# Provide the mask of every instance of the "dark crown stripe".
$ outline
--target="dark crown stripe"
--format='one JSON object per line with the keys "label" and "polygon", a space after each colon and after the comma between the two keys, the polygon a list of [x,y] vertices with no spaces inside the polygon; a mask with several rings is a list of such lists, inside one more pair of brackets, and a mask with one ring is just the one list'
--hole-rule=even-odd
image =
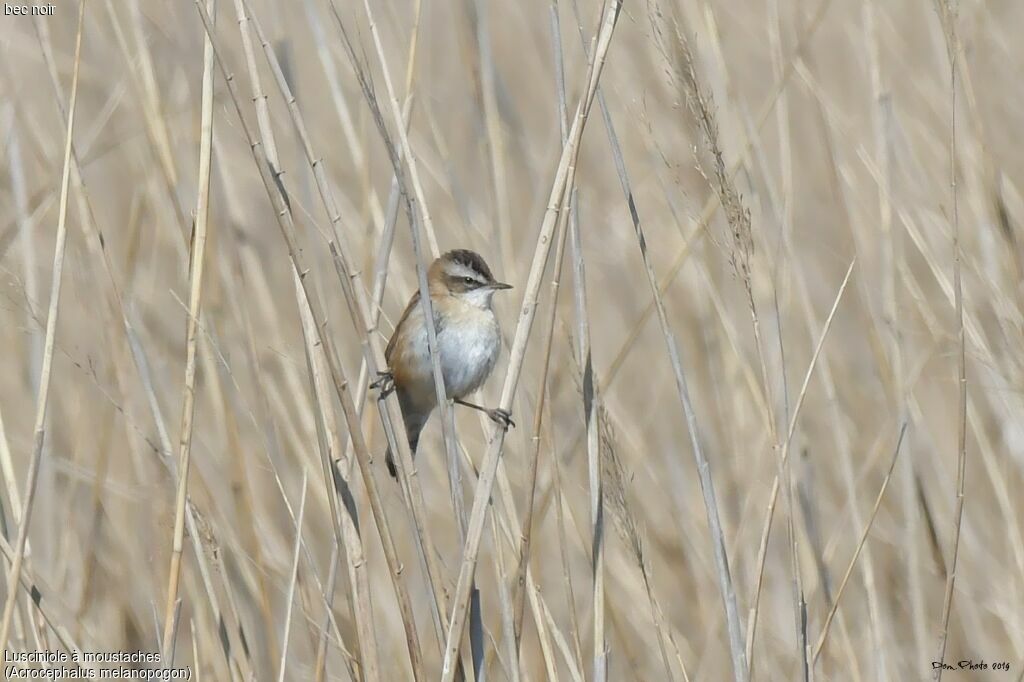
{"label": "dark crown stripe", "polygon": [[456,249],[446,253],[444,257],[449,259],[453,262],[463,265],[484,276],[487,281],[493,280],[493,276],[486,263],[478,254],[472,251],[464,249]]}

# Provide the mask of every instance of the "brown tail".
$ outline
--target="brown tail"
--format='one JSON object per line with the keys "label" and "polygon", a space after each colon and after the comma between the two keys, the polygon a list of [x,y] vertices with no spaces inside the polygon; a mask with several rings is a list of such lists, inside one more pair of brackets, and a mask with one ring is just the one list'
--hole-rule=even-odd
{"label": "brown tail", "polygon": [[[423,409],[413,401],[407,393],[398,387],[397,392],[412,455],[415,456],[420,435],[432,411],[430,407]],[[397,470],[392,451],[389,446],[385,456],[385,461],[388,471],[392,478],[397,479]]]}
{"label": "brown tail", "polygon": [[[409,440],[409,444],[412,455],[415,456],[417,449],[420,433],[423,426],[422,424],[417,425],[406,423]],[[385,463],[389,473],[392,478],[397,480],[397,470],[394,458],[390,446],[385,453]]]}

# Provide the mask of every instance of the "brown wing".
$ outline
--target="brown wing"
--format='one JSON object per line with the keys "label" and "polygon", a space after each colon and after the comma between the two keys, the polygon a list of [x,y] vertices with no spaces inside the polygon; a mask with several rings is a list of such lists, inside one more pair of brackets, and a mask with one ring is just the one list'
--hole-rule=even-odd
{"label": "brown wing", "polygon": [[415,306],[419,304],[420,298],[420,294],[418,289],[412,296],[396,326],[385,350],[385,359],[390,363],[391,356],[400,330],[403,324]]}

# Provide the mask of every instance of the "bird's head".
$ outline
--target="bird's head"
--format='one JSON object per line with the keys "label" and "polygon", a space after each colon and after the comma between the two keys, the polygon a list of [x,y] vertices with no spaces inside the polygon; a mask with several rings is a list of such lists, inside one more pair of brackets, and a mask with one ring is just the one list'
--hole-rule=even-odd
{"label": "bird's head", "polygon": [[432,292],[451,296],[481,308],[490,308],[494,291],[513,288],[508,284],[496,281],[484,259],[474,251],[463,249],[457,249],[445,253],[433,262],[428,271],[428,283]]}

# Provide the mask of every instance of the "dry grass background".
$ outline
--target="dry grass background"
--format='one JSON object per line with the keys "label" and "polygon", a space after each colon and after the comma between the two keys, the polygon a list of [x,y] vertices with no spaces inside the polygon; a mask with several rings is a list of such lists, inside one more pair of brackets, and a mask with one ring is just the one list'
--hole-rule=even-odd
{"label": "dry grass background", "polygon": [[[369,302],[386,263],[378,341],[383,343],[418,281],[405,201],[390,206],[394,154],[404,154],[381,57],[400,107],[411,94],[407,134],[416,169],[401,161],[425,259],[434,246],[475,248],[514,289],[495,304],[510,347],[531,268],[543,277],[512,407],[518,426],[507,435],[475,573],[480,599],[462,648],[463,673],[481,648],[486,679],[802,679],[857,680],[927,679],[947,632],[946,660],[1009,661],[1011,672],[947,672],[947,679],[1019,679],[1024,671],[1023,389],[1022,223],[1021,3],[964,1],[954,8],[929,2],[652,0],[626,3],[617,21],[575,166],[573,214],[555,176],[566,132],[587,85],[588,59],[605,7],[595,0],[492,2],[486,0],[252,1],[240,26],[234,0],[219,0],[215,39],[261,158],[280,168],[307,271],[303,280],[322,305],[330,344],[319,343],[304,305],[276,219],[280,190],[263,186],[225,81],[210,53],[212,143],[203,162],[204,25],[194,3],[86,1],[71,154],[65,157],[79,3],[61,0],[52,18],[0,17],[0,464],[10,649],[159,650],[168,623],[176,662],[191,664],[198,679],[401,679],[438,677],[463,554],[438,417],[430,422],[417,458],[421,508],[384,472],[381,415],[371,394],[360,421],[401,571],[390,573],[348,425],[322,353],[335,351],[350,405],[363,406],[371,346],[345,299],[362,287]],[[469,516],[492,425],[463,410],[455,413],[464,515]],[[336,215],[326,205],[256,27],[260,27],[291,91]],[[67,238],[48,380],[46,331],[61,204],[67,204]],[[722,535],[712,531],[692,450],[695,440],[709,463]],[[715,541],[727,552],[737,618],[726,619]],[[180,586],[166,602],[177,509],[183,537]],[[189,354],[195,352],[195,418],[181,427]],[[395,585],[409,595],[416,637],[409,645]],[[529,579],[519,583],[524,518],[530,518]],[[176,504],[182,452],[189,454],[188,505]],[[507,351],[481,399],[498,404]],[[660,281],[666,326],[660,325],[645,267]],[[677,351],[689,395],[679,390],[665,341]],[[435,563],[439,620],[420,547]],[[32,512],[23,561],[17,546],[27,501]],[[35,495],[26,483],[37,444],[42,443]],[[633,193],[642,243],[622,191],[624,177]],[[324,459],[334,459],[342,497],[325,477]],[[268,99],[258,119],[252,66]],[[681,397],[692,403],[697,439],[691,441]],[[533,257],[541,223],[554,230]],[[613,124],[622,167],[609,144],[607,120]],[[775,519],[761,554],[768,504]],[[32,425],[45,405],[44,440]],[[189,332],[190,300],[202,316]],[[963,463],[962,524],[956,492]]]}

